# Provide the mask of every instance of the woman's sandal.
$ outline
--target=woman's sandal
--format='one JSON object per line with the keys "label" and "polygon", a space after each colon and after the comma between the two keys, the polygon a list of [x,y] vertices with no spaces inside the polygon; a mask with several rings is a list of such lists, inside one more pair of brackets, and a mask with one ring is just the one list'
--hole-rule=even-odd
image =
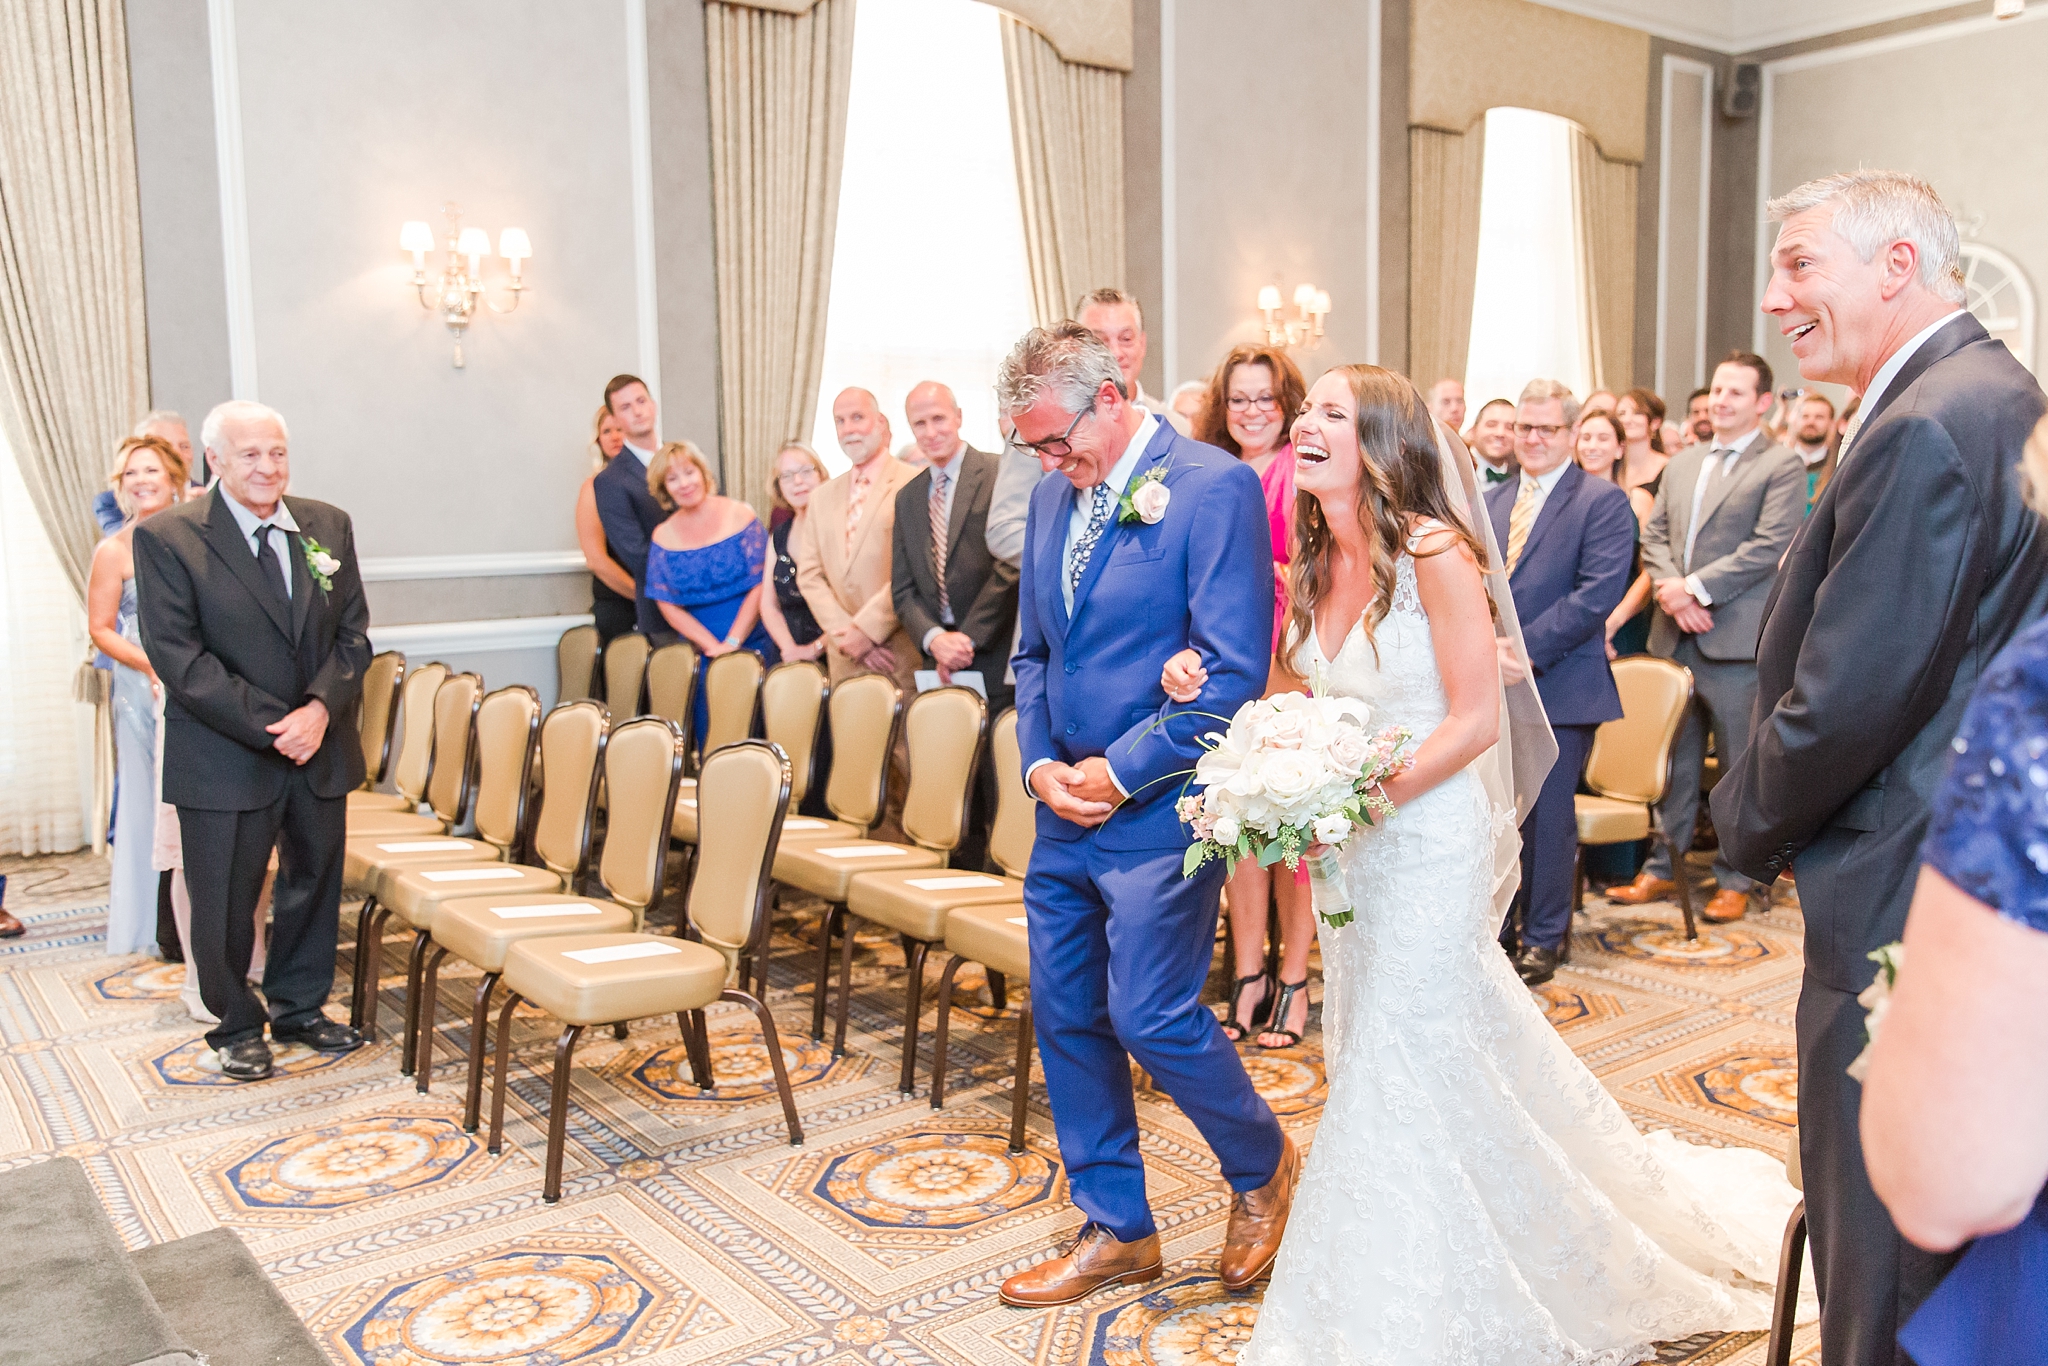
{"label": "woman's sandal", "polygon": [[1239,1021],[1238,1010],[1242,996],[1249,985],[1261,982],[1270,982],[1269,975],[1262,971],[1235,980],[1227,1014],[1221,1026],[1227,1038],[1234,1043],[1240,1042],[1249,1034],[1256,1030],[1268,1018],[1274,994],[1270,984],[1260,1003],[1254,1007],[1252,1017],[1248,1025]]}
{"label": "woman's sandal", "polygon": [[1288,1043],[1271,1047],[1260,1042],[1258,1046],[1271,1052],[1301,1044],[1303,1033],[1281,1027],[1297,993],[1304,993],[1309,983],[1305,978],[1295,983],[1280,982],[1277,998],[1272,1001],[1274,1008],[1271,1017],[1275,1025],[1259,1032],[1286,1038]]}

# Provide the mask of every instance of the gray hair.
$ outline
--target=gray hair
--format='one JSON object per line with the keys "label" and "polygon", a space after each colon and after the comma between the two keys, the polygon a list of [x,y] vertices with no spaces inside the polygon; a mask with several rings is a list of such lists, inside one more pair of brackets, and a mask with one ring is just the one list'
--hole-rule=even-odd
{"label": "gray hair", "polygon": [[1517,402],[1518,406],[1557,400],[1561,402],[1565,426],[1575,425],[1580,415],[1582,406],[1570,388],[1559,381],[1539,378],[1530,381],[1522,391]]}
{"label": "gray hair", "polygon": [[183,416],[174,410],[153,410],[145,414],[135,425],[131,432],[131,436],[138,437],[149,434],[151,428],[161,424],[174,423],[181,427],[189,426]]}
{"label": "gray hair", "polygon": [[1881,170],[1857,170],[1812,180],[1767,203],[1768,221],[1782,223],[1791,216],[1832,203],[1832,226],[1867,265],[1892,242],[1908,241],[1916,248],[1919,283],[1939,298],[1955,304],[1965,303],[1966,295],[1959,257],[1959,238],[1955,221],[1930,183],[1909,173]]}
{"label": "gray hair", "polygon": [[999,411],[1007,417],[1024,411],[1050,394],[1064,412],[1077,415],[1091,406],[1103,383],[1111,383],[1126,399],[1130,398],[1114,354],[1091,332],[1070,320],[1048,328],[1033,328],[1014,346],[998,368],[995,390]]}
{"label": "gray hair", "polygon": [[210,410],[202,425],[202,448],[211,453],[226,454],[221,444],[228,424],[246,424],[268,420],[276,423],[281,433],[289,440],[289,434],[284,418],[274,409],[254,401],[237,399],[222,402]]}
{"label": "gray hair", "polygon": [[1076,318],[1090,306],[1128,306],[1132,309],[1140,332],[1144,327],[1142,308],[1137,298],[1125,290],[1114,287],[1103,287],[1085,293],[1076,303],[1074,313]]}

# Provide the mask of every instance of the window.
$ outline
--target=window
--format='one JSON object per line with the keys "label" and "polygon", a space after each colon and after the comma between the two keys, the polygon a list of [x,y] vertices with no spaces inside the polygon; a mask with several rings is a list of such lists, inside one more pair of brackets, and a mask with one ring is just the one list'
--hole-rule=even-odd
{"label": "window", "polygon": [[1571,123],[1557,116],[1516,108],[1495,108],[1486,114],[1478,261],[1465,386],[1470,410],[1493,398],[1515,399],[1528,381],[1537,378],[1559,379],[1583,399],[1591,389],[1591,337],[1580,273],[1572,176]]}
{"label": "window", "polygon": [[0,808],[0,854],[32,854],[75,849],[87,841],[86,801],[91,791],[93,712],[72,701],[72,679],[86,645],[85,618],[30,498],[4,434],[0,433]]}
{"label": "window", "polygon": [[992,387],[997,364],[1032,322],[998,12],[973,0],[863,0],[857,11],[846,139],[821,385],[812,442],[835,472],[846,467],[833,435],[830,403],[848,385],[873,390],[891,423],[895,448],[911,440],[903,403],[914,384],[935,379],[951,386],[964,412],[963,438],[984,451],[1000,449]]}

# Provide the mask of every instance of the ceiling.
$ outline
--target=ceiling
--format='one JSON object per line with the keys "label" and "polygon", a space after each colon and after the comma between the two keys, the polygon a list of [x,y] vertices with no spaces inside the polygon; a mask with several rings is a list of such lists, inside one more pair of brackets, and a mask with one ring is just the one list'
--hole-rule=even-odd
{"label": "ceiling", "polygon": [[[1536,0],[1550,7],[1642,29],[1658,36],[1723,52],[1744,53],[1908,16],[1953,8],[1957,0]],[[1990,13],[1990,0],[1982,0],[1984,13]]]}

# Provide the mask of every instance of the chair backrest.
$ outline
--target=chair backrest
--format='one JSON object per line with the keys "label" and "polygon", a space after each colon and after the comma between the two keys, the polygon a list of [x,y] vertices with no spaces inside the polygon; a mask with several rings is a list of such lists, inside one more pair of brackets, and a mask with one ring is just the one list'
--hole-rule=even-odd
{"label": "chair backrest", "polygon": [[642,717],[615,728],[607,741],[604,765],[608,801],[606,830],[598,874],[613,900],[634,910],[637,927],[661,895],[674,805],[683,774],[685,747],[680,729],[664,717]]}
{"label": "chair backrest", "polygon": [[427,800],[438,818],[452,825],[460,821],[469,796],[473,773],[474,717],[483,693],[482,679],[476,673],[451,674],[436,692],[433,709],[433,757],[427,785]]}
{"label": "chair backrest", "polygon": [[829,687],[826,671],[814,661],[795,660],[782,663],[767,672],[760,689],[760,707],[766,739],[780,747],[789,761],[791,770],[790,806],[800,805],[811,789],[819,734]]}
{"label": "chair backrest", "polygon": [[938,688],[922,693],[908,705],[904,721],[909,755],[910,775],[902,819],[905,834],[914,842],[929,849],[949,852],[959,845],[967,824],[971,795],[986,725],[986,702],[977,691],[958,686]]}
{"label": "chair backrest", "polygon": [[1692,697],[1693,681],[1690,670],[1672,661],[1646,654],[1615,659],[1611,667],[1625,715],[1597,727],[1584,772],[1585,784],[1600,796],[1654,805],[1664,798],[1668,781],[1672,746]]}
{"label": "chair backrest", "polygon": [[706,757],[699,775],[699,842],[684,914],[702,940],[736,964],[740,951],[764,946],[773,862],[785,815],[792,801],[790,764],[778,746],[764,740],[747,740],[723,747]]}
{"label": "chair backrest", "polygon": [[901,710],[900,691],[889,676],[863,673],[833,686],[828,703],[834,754],[825,789],[826,805],[840,821],[870,829],[880,819],[886,799],[887,769]]}
{"label": "chair backrest", "polygon": [[649,713],[675,722],[687,739],[691,736],[694,694],[697,685],[699,653],[691,643],[678,640],[655,650],[650,657],[646,669],[646,685]]}
{"label": "chair backrest", "polygon": [[560,704],[546,716],[541,728],[542,792],[533,838],[533,856],[539,864],[570,880],[581,873],[589,852],[597,780],[610,726],[610,716],[602,704],[589,698]]}
{"label": "chair backrest", "polygon": [[383,779],[391,756],[395,719],[399,703],[399,693],[405,670],[405,655],[396,651],[385,651],[374,656],[365,671],[362,687],[359,717],[359,732],[365,765],[365,788],[373,788]]}
{"label": "chair backrest", "polygon": [[407,675],[401,687],[400,735],[394,785],[410,802],[417,804],[424,797],[432,764],[434,700],[440,686],[449,674],[448,665],[432,661]]}
{"label": "chair backrest", "polygon": [[526,685],[511,685],[484,696],[476,712],[477,781],[474,818],[479,837],[503,850],[513,850],[523,833],[532,766],[541,718],[540,698],[534,689]]}
{"label": "chair backrest", "polygon": [[725,746],[750,737],[764,671],[762,657],[750,650],[737,650],[712,659],[706,669],[704,685],[707,705],[707,720],[701,746],[706,755]]}
{"label": "chair backrest", "polygon": [[557,644],[558,685],[557,700],[565,702],[591,697],[597,661],[601,648],[601,638],[597,627],[591,623],[570,628],[563,633]]}
{"label": "chair backrest", "polygon": [[607,644],[602,655],[603,675],[603,697],[613,718],[630,718],[641,714],[640,704],[646,667],[649,656],[648,638],[638,632],[627,632],[615,637]]}
{"label": "chair backrest", "polygon": [[989,846],[990,857],[1006,874],[1022,878],[1028,867],[1036,835],[1035,804],[1023,784],[1021,753],[1017,735],[1017,712],[1009,707],[997,718],[991,729],[990,742],[997,796]]}

